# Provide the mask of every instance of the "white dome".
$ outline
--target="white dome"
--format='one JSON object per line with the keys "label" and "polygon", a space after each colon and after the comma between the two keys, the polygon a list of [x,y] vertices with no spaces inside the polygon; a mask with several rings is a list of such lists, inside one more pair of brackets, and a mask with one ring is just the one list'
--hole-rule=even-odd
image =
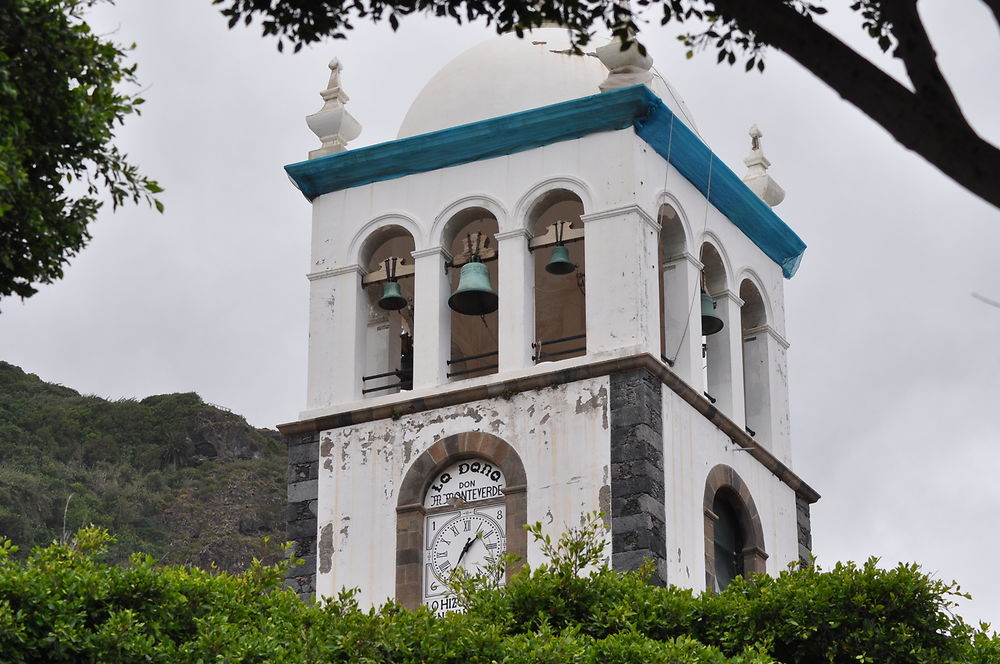
{"label": "white dome", "polygon": [[[419,93],[404,118],[397,138],[403,138],[600,93],[599,86],[607,77],[609,71],[592,52],[593,48],[606,44],[607,40],[593,40],[587,47],[589,54],[580,56],[567,53],[571,43],[566,29],[555,27],[532,30],[522,39],[512,32],[487,40],[460,54],[439,71]],[[682,99],[654,69],[651,88],[690,129],[697,131],[692,118]]]}

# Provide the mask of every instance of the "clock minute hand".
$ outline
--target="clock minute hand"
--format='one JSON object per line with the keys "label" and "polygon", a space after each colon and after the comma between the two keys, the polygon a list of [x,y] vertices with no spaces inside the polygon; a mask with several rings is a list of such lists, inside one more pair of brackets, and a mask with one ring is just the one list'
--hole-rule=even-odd
{"label": "clock minute hand", "polygon": [[468,551],[471,547],[472,543],[475,541],[476,537],[470,537],[464,546],[457,561],[456,562],[456,566],[461,563],[464,556]]}

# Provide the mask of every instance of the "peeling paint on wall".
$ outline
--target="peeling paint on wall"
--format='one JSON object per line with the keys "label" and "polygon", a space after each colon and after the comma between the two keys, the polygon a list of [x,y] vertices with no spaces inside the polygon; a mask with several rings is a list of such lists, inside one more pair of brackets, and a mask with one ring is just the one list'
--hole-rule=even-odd
{"label": "peeling paint on wall", "polygon": [[369,436],[361,443],[360,447],[361,461],[360,460],[361,465],[367,465],[368,461],[369,452],[374,442],[373,438],[370,433]]}
{"label": "peeling paint on wall", "polygon": [[319,567],[319,572],[324,574],[328,573],[332,570],[334,549],[333,540],[333,525],[329,523],[324,525],[320,532],[320,539],[318,545]]}
{"label": "peeling paint on wall", "polygon": [[350,455],[349,451],[351,440],[351,432],[345,432],[341,437],[343,444],[341,448],[341,471],[347,471],[350,469]]}
{"label": "peeling paint on wall", "polygon": [[[611,511],[611,487],[606,483],[599,489],[598,501],[603,522],[606,528],[611,528],[611,523],[610,519]],[[605,466],[605,471],[607,471],[607,466]],[[606,477],[604,482],[607,482]]]}
{"label": "peeling paint on wall", "polygon": [[[323,448],[327,456],[320,469],[320,492],[325,498],[318,508],[320,523],[332,523],[335,531],[345,524],[345,516],[361,526],[350,529],[350,547],[336,532],[330,532],[324,545],[325,560],[318,560],[320,587],[347,582],[363,589],[359,601],[377,603],[394,592],[396,511],[400,482],[422,453],[439,440],[461,432],[486,431],[509,442],[524,461],[529,489],[527,523],[540,521],[555,529],[578,522],[580,515],[600,510],[610,515],[611,505],[608,435],[609,399],[608,378],[601,377],[561,385],[553,389],[534,390],[407,415],[398,419],[386,418],[322,432],[332,443]],[[540,552],[529,548],[528,559],[533,563]]]}
{"label": "peeling paint on wall", "polygon": [[592,393],[590,398],[585,401],[582,395],[577,398],[575,409],[576,414],[580,414],[589,410],[601,409],[603,412],[602,426],[606,431],[609,427],[607,409],[607,389],[603,384],[596,394]]}
{"label": "peeling paint on wall", "polygon": [[350,516],[344,516],[342,520],[343,524],[339,532],[341,536],[341,542],[343,548],[346,545],[349,534],[349,526]]}

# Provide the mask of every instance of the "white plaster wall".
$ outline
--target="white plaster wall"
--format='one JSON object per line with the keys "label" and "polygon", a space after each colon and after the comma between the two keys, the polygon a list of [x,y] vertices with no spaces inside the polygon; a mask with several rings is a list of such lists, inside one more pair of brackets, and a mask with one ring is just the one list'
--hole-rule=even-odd
{"label": "white plaster wall", "polygon": [[798,559],[795,493],[746,452],[737,450],[730,439],[673,392],[665,388],[663,397],[664,411],[664,464],[667,524],[668,582],[675,585],[704,590],[705,572],[704,492],[708,473],[718,464],[730,465],[748,486],[761,520],[767,555],[766,572],[776,574]]}
{"label": "white plaster wall", "polygon": [[[331,596],[344,586],[362,588],[358,600],[364,605],[378,605],[395,595],[396,511],[398,488],[413,461],[433,443],[449,435],[472,431],[488,432],[502,438],[516,450],[523,462],[528,482],[527,522],[541,521],[548,532],[556,536],[579,521],[582,514],[599,510],[610,512],[609,496],[610,470],[609,378],[601,377],[545,389],[424,412],[396,420],[381,420],[324,432],[320,436],[320,456],[318,525],[320,544],[316,586],[318,596]],[[529,541],[528,563],[539,563],[538,548]]]}

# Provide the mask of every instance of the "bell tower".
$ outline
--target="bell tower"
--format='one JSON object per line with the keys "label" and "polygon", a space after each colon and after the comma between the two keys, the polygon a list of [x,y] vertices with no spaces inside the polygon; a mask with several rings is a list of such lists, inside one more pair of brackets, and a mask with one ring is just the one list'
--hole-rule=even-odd
{"label": "bell tower", "polygon": [[547,27],[521,39],[499,36],[465,52],[434,76],[411,106],[396,141],[346,150],[361,128],[348,111],[336,60],[322,110],[308,119],[323,146],[285,169],[312,206],[308,396],[299,420],[280,426],[289,447],[289,536],[304,562],[288,579],[301,595],[333,596],[342,586],[360,587],[362,603],[426,604],[439,613],[455,608],[444,582],[454,569],[481,570],[505,550],[537,565],[539,553],[526,538],[524,524],[539,521],[554,535],[596,510],[607,520],[609,563],[624,571],[654,561],[654,582],[702,589],[724,587],[736,574],[780,571],[810,552],[809,506],[819,495],[792,472],[782,281],[793,276],[806,246],[772,210],[784,194],[768,174],[756,127],[743,181],[705,145],[684,102],[634,45],[608,44],[591,57],[571,56],[565,31]]}

